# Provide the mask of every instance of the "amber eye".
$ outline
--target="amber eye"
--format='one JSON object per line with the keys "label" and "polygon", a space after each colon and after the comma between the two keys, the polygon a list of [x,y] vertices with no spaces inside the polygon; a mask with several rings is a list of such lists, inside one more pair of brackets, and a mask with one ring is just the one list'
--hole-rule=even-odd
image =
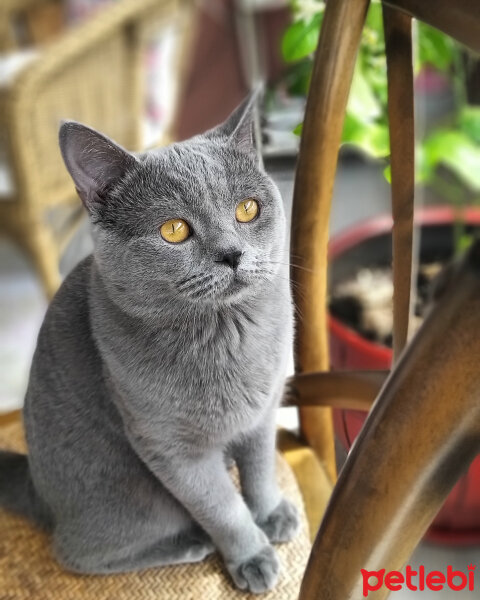
{"label": "amber eye", "polygon": [[252,198],[247,199],[242,201],[237,205],[235,214],[237,221],[244,223],[252,221],[257,215],[259,211],[259,206],[256,200]]}
{"label": "amber eye", "polygon": [[160,230],[161,235],[164,240],[171,243],[178,243],[182,242],[188,238],[190,234],[190,229],[188,225],[184,220],[180,219],[170,219],[161,225]]}

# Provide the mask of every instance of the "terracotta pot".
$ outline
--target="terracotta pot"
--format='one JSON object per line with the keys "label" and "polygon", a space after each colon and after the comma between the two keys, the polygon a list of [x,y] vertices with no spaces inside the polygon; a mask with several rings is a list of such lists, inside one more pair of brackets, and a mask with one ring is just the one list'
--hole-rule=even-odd
{"label": "terracotta pot", "polygon": [[[331,241],[329,250],[330,264],[330,287],[354,274],[359,267],[385,266],[391,263],[391,231],[392,221],[390,216],[382,216],[357,225],[334,237]],[[461,478],[451,493],[432,525],[427,535],[428,539],[449,543],[480,543],[480,454],[471,465],[466,475]],[[392,357],[391,349],[377,343],[367,340],[331,315],[329,319],[331,359],[332,368],[337,370],[348,369],[390,369]],[[453,228],[455,221],[455,212],[449,207],[435,207],[422,210],[416,217],[417,223],[422,227],[421,244],[421,261],[447,261],[453,254]],[[363,424],[367,414],[357,411],[336,410],[334,414],[335,430],[337,436],[348,450],[351,446]],[[463,212],[463,219],[468,229],[480,231],[480,209],[472,208]]]}

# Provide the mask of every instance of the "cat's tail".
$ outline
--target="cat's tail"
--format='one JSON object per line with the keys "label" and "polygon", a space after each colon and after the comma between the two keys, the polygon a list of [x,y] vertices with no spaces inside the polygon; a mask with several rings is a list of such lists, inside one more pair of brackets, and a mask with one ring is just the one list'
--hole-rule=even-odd
{"label": "cat's tail", "polygon": [[20,515],[25,516],[44,529],[50,529],[50,518],[47,510],[43,503],[36,493],[31,476],[27,456],[23,454],[8,451],[0,450],[0,506]]}

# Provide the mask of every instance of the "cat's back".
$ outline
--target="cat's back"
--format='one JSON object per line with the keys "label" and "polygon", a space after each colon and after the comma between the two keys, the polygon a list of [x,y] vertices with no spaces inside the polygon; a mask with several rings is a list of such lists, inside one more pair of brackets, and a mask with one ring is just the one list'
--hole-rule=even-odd
{"label": "cat's back", "polygon": [[117,497],[125,481],[130,481],[133,489],[144,495],[147,506],[152,493],[153,477],[133,452],[125,436],[120,415],[110,400],[105,380],[103,362],[92,335],[90,321],[90,288],[92,261],[91,256],[77,266],[66,279],[49,307],[39,335],[25,401],[24,418],[31,475],[37,493],[50,508],[58,521],[65,512],[79,514],[93,506],[108,506],[108,490],[114,489]]}
{"label": "cat's back", "polygon": [[24,419],[29,441],[33,438],[32,429],[41,429],[38,425],[34,427],[33,423],[47,423],[52,431],[61,426],[72,411],[78,411],[81,404],[94,394],[98,395],[102,386],[101,363],[91,334],[88,299],[92,257],[88,256],[66,278],[49,307],[40,330],[31,369],[29,383],[25,400]]}
{"label": "cat's back", "polygon": [[[31,378],[36,375],[37,368],[44,368],[45,363],[50,363],[50,373],[57,372],[60,365],[73,369],[76,365],[68,365],[68,361],[74,356],[79,356],[91,351],[91,342],[88,299],[91,269],[93,258],[91,255],[76,266],[64,281],[48,308],[38,335],[37,345],[32,364]],[[59,379],[64,376],[66,372],[58,372]]]}

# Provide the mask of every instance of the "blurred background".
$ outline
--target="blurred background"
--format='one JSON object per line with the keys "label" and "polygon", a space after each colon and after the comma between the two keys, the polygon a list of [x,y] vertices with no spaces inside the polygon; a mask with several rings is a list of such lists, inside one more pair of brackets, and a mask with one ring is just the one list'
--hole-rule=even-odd
{"label": "blurred background", "polygon": [[[316,0],[0,0],[0,413],[21,407],[36,337],[48,303],[64,276],[92,250],[88,223],[62,162],[56,141],[60,119],[76,119],[105,133],[130,150],[139,151],[189,137],[221,122],[249,91],[262,81],[266,91],[260,107],[264,166],[278,183],[289,215],[303,114],[312,68],[312,60],[326,4]],[[330,309],[339,326],[332,332],[332,361],[335,368],[387,368],[391,359],[391,284],[388,216],[390,205],[386,67],[380,2],[372,1],[363,35],[345,121],[331,217],[332,255]],[[439,32],[416,23],[415,76],[417,146],[416,154],[418,231],[418,259],[412,329],[421,322],[428,285],[445,262],[468,246],[480,225],[480,60]],[[439,569],[449,561],[463,569],[472,558],[468,550],[447,551],[421,546],[418,560]],[[340,457],[344,455],[362,423],[357,414],[336,416]],[[469,505],[456,504],[480,515],[480,479],[468,480],[460,498]],[[355,355],[343,336],[344,327],[365,342],[361,355]],[[279,420],[289,427],[296,427],[295,412],[284,411]]]}

